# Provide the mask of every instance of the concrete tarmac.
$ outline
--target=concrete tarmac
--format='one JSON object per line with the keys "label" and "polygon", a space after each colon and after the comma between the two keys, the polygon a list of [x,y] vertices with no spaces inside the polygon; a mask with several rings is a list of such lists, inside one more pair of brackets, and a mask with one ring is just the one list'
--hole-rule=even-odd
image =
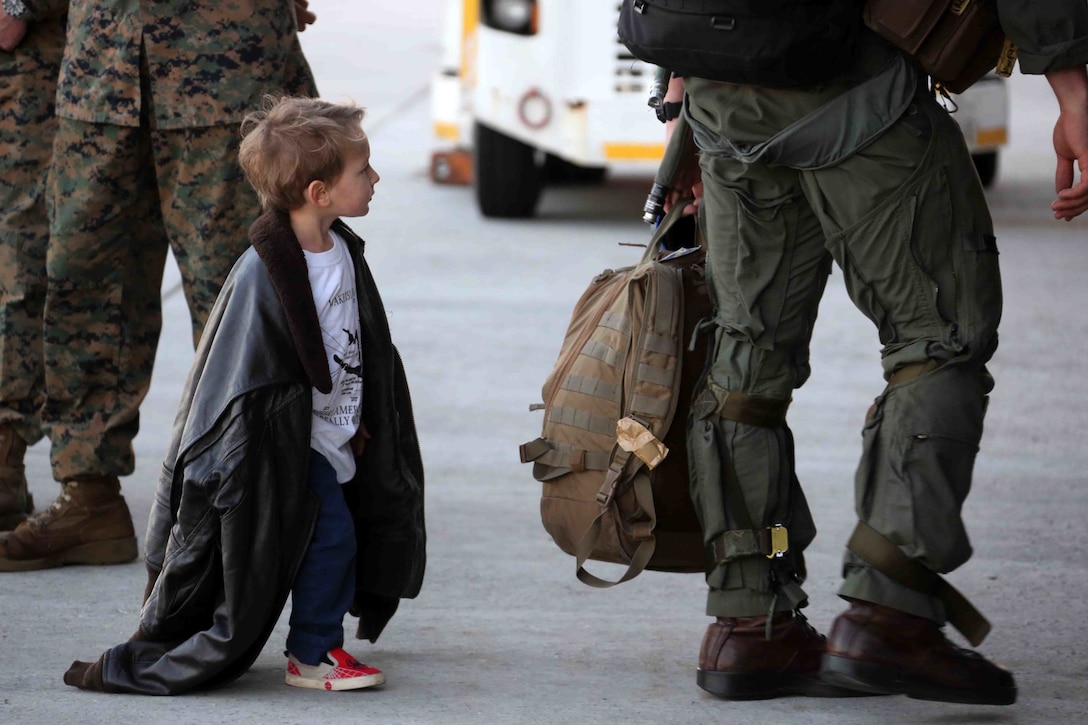
{"label": "concrete tarmac", "polygon": [[[368,217],[350,222],[363,237],[412,386],[427,475],[429,566],[421,595],[407,600],[376,645],[353,641],[354,619],[345,621],[349,652],[385,670],[390,681],[376,690],[342,693],[297,690],[283,685],[287,611],[252,669],[225,689],[172,698],[95,694],[66,687],[60,677],[73,659],[91,660],[135,631],[145,579],[143,564],[0,575],[0,723],[414,723],[442,725],[509,723],[785,723],[843,725],[950,723],[1088,723],[1088,637],[1085,624],[1086,552],[1088,389],[1088,311],[1086,219],[1061,225],[1047,213],[1053,183],[1049,131],[1055,111],[1044,82],[1013,79],[1013,139],[991,194],[1005,278],[1005,312],[986,431],[965,512],[975,557],[949,578],[994,624],[980,651],[1010,668],[1018,677],[1019,702],[1005,708],[952,705],[892,697],[725,702],[709,696],[694,685],[699,644],[706,624],[702,576],[649,573],[606,592],[587,588],[574,578],[574,561],[555,546],[538,521],[539,486],[518,459],[517,446],[539,435],[542,414],[529,412],[557,353],[571,308],[590,279],[602,269],[633,263],[641,252],[619,243],[645,242],[649,232],[638,220],[648,178],[615,176],[599,187],[550,189],[533,221],[483,221],[467,188],[434,186],[425,175],[432,142],[425,84],[438,63],[439,2],[428,0],[416,8],[384,0],[359,11],[353,3],[316,4],[320,19],[302,38],[325,96],[366,104],[375,166],[382,177]],[[810,620],[823,631],[845,604],[835,596],[842,546],[854,523],[852,484],[864,411],[882,386],[875,333],[847,299],[836,271],[823,303],[812,350],[814,374],[791,406],[799,472],[821,533],[808,551]],[[152,389],[142,409],[136,472],[122,482],[139,530],[145,525],[180,391],[192,354],[185,306],[171,262],[164,288],[164,327]],[[28,474],[39,509],[56,496],[45,443],[28,452]]]}

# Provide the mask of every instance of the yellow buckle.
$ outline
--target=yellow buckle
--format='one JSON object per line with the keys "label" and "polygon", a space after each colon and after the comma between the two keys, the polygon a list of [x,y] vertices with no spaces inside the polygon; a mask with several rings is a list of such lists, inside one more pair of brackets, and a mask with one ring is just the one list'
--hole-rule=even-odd
{"label": "yellow buckle", "polygon": [[999,76],[1006,77],[1010,77],[1015,67],[1018,54],[1018,48],[1007,38],[1004,42],[1002,50],[996,67],[996,71]]}
{"label": "yellow buckle", "polygon": [[766,529],[769,533],[770,545],[770,552],[766,555],[768,559],[782,558],[789,548],[788,541],[788,532],[786,528],[778,523]]}

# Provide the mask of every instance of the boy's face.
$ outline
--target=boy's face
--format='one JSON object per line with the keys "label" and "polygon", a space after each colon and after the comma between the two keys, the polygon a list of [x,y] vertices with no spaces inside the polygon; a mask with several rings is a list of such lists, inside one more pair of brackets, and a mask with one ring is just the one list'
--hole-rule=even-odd
{"label": "boy's face", "polygon": [[339,217],[355,217],[367,215],[369,208],[369,204],[374,194],[374,188],[380,177],[370,164],[370,152],[369,141],[365,137],[360,150],[348,153],[344,168],[338,179],[327,188],[332,204],[329,210]]}

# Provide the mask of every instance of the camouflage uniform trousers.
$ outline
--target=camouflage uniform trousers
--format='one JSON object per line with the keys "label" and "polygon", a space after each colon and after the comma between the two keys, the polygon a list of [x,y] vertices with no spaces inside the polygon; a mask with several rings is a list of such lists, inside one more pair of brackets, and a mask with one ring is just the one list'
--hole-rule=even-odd
{"label": "camouflage uniform trousers", "polygon": [[31,22],[26,36],[14,52],[0,51],[0,423],[11,423],[23,439],[32,444],[44,437],[38,415],[43,389],[42,316],[46,293],[46,252],[50,235],[46,203],[46,178],[51,161],[56,120],[54,109],[58,73],[65,39],[64,19]]}
{"label": "camouflage uniform trousers", "polygon": [[[862,456],[854,481],[857,516],[930,571],[946,573],[968,560],[972,552],[960,513],[969,490],[991,381],[985,365],[996,348],[1002,294],[991,218],[961,132],[923,88],[903,116],[870,145],[832,166],[806,170],[703,154],[700,161],[705,189],[701,212],[708,239],[708,279],[717,320],[707,387],[719,404],[697,410],[689,428],[692,492],[708,542],[745,527],[730,506],[729,486],[738,486],[755,528],[781,523],[789,529],[790,552],[774,561],[760,554],[719,562],[709,574],[708,615],[749,616],[793,608],[805,602],[803,552],[817,531],[796,475],[792,436],[786,424],[760,425],[725,417],[724,400],[734,391],[759,399],[786,402],[809,376],[809,345],[820,299],[833,263],[841,267],[848,295],[879,331],[884,378],[909,365],[927,371],[919,377],[889,386],[876,399],[863,429]],[[745,132],[766,138],[805,112],[805,93],[747,92],[732,86],[690,81],[686,86],[693,109],[724,138],[737,138]],[[946,614],[940,599],[898,584],[847,552],[841,594],[943,622]],[[729,117],[749,124],[740,129],[729,126]]]}
{"label": "camouflage uniform trousers", "polygon": [[260,211],[256,195],[244,178],[237,161],[239,130],[237,124],[170,130],[151,130],[145,118],[142,127],[92,124],[61,117],[55,140],[55,162],[50,193],[54,208],[47,262],[48,288],[44,316],[45,401],[41,417],[51,431],[53,476],[59,481],[94,475],[124,476],[134,470],[133,441],[139,426],[139,407],[148,390],[161,327],[161,286],[168,245],[178,263],[196,341],[226,276],[238,256],[248,247],[247,228]]}

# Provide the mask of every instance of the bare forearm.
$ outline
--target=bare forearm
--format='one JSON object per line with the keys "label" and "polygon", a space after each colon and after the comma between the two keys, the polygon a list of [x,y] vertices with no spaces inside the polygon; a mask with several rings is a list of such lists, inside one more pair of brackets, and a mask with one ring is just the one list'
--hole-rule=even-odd
{"label": "bare forearm", "polygon": [[1046,76],[1059,105],[1059,115],[1053,131],[1053,140],[1056,157],[1055,190],[1058,197],[1050,206],[1056,218],[1068,221],[1088,210],[1088,71],[1082,65],[1048,72]]}
{"label": "bare forearm", "polygon": [[1083,66],[1051,71],[1046,73],[1046,77],[1058,101],[1060,109],[1064,112],[1088,107],[1088,70]]}

